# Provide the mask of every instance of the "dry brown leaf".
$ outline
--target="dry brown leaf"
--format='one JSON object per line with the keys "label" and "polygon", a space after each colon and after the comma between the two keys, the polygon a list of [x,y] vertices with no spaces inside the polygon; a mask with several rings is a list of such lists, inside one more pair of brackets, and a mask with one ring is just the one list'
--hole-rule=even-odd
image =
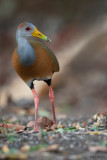
{"label": "dry brown leaf", "polygon": [[30,150],[30,146],[27,144],[25,144],[25,145],[20,148],[20,149],[22,152],[26,152]]}
{"label": "dry brown leaf", "polygon": [[18,131],[26,129],[25,128],[25,126],[19,125],[7,124],[8,125],[8,129],[10,129],[14,128],[14,131]]}
{"label": "dry brown leaf", "polygon": [[76,127],[76,130],[83,129],[80,125],[79,123],[75,123],[74,122],[73,127]]}
{"label": "dry brown leaf", "polygon": [[[25,129],[25,126],[19,125],[10,124],[2,123],[4,124],[0,124],[1,129],[2,128],[5,128],[6,130],[10,129],[14,129],[11,131],[16,131],[17,132]],[[1,130],[0,130],[1,133],[3,131]]]}
{"label": "dry brown leaf", "polygon": [[73,127],[76,127],[77,123],[73,123]]}
{"label": "dry brown leaf", "polygon": [[103,152],[107,152],[107,147],[105,146],[89,146],[89,150],[92,152],[102,151]]}
{"label": "dry brown leaf", "polygon": [[84,129],[86,126],[86,122],[84,120]]}
{"label": "dry brown leaf", "polygon": [[97,121],[98,120],[104,119],[103,118],[106,113],[107,115],[107,112],[103,112],[105,113],[98,113],[93,116],[93,119]]}
{"label": "dry brown leaf", "polygon": [[40,151],[45,152],[57,152],[59,145],[58,144],[54,144],[52,145],[51,145],[46,148],[40,150]]}
{"label": "dry brown leaf", "polygon": [[9,151],[9,149],[7,145],[5,145],[2,147],[2,151],[5,153],[8,153]]}
{"label": "dry brown leaf", "polygon": [[34,128],[34,121],[30,121],[26,126],[28,128]]}

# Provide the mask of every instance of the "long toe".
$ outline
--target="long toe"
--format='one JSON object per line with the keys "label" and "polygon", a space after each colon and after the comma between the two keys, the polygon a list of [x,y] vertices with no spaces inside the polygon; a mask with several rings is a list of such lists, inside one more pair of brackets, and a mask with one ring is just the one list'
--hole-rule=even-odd
{"label": "long toe", "polygon": [[57,129],[58,127],[57,123],[54,123],[52,127],[51,128]]}

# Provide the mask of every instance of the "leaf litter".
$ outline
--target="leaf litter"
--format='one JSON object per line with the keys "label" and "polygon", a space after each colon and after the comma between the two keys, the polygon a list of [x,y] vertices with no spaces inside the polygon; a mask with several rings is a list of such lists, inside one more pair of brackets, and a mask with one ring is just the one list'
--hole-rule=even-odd
{"label": "leaf litter", "polygon": [[[42,160],[44,156],[44,159],[48,159],[48,157],[51,157],[51,159],[55,159],[62,160],[63,158],[74,159],[78,159],[82,160],[86,159],[90,159],[90,157],[94,155],[96,157],[99,155],[103,154],[103,159],[106,159],[107,155],[107,123],[106,119],[107,117],[105,113],[103,114],[98,113],[88,120],[80,119],[78,121],[74,121],[69,118],[65,118],[64,121],[59,120],[58,127],[53,127],[53,121],[46,117],[47,116],[40,117],[38,122],[40,129],[41,133],[27,133],[27,130],[32,129],[34,125],[34,121],[30,121],[24,125],[8,123],[4,122],[0,124],[0,142],[1,140],[0,147],[0,160],[1,158],[8,159],[19,159],[30,159],[30,158],[34,159],[38,159]],[[14,123],[19,119],[17,118],[10,118],[13,122]],[[29,118],[29,115],[26,116]],[[40,153],[39,155],[37,154]]]}

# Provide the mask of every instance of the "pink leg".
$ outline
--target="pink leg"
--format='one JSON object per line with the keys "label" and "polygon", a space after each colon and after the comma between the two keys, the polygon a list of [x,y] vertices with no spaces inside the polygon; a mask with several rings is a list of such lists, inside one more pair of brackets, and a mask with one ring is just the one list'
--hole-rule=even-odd
{"label": "pink leg", "polygon": [[39,98],[34,89],[32,89],[32,92],[34,97],[35,109],[35,119],[34,128],[31,132],[35,131],[39,131],[38,128],[37,119],[38,121],[38,108]]}
{"label": "pink leg", "polygon": [[54,121],[54,125],[57,126],[56,116],[55,111],[54,98],[54,94],[51,86],[49,86],[49,96],[52,103],[53,116]]}

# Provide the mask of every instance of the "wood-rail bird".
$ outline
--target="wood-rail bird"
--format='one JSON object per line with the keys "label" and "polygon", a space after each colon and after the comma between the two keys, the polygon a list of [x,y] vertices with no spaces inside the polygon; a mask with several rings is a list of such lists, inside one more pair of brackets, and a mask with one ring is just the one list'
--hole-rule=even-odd
{"label": "wood-rail bird", "polygon": [[12,57],[12,63],[14,68],[17,73],[25,83],[29,86],[32,91],[34,99],[35,107],[35,118],[34,129],[31,131],[39,131],[38,128],[37,119],[38,121],[38,108],[39,98],[34,88],[33,80],[41,80],[45,82],[46,82],[49,87],[49,96],[52,103],[53,117],[54,120],[53,120],[55,127],[57,124],[55,111],[54,98],[54,94],[51,85],[52,76],[54,73],[59,71],[59,64],[57,59],[52,50],[43,44],[37,41],[33,40],[31,40],[31,37],[36,37],[46,41],[50,41],[51,43],[51,40],[39,31],[36,26],[35,27],[32,23],[26,22],[22,22],[18,27],[16,33],[16,38],[17,46],[14,51]]}

